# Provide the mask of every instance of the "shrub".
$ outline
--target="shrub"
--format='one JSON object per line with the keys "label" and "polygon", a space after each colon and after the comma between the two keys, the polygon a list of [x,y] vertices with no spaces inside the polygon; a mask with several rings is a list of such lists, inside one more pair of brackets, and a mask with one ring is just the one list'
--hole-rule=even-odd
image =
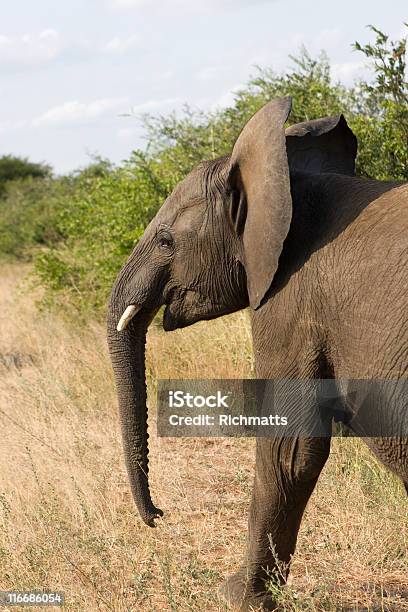
{"label": "shrub", "polygon": [[355,49],[362,52],[370,61],[374,69],[375,79],[373,83],[361,82],[354,89],[352,93],[354,115],[352,124],[360,143],[358,171],[362,174],[382,180],[408,180],[408,83],[406,79],[406,38],[396,41],[390,41],[386,35],[376,28],[369,26],[376,36],[375,43],[362,46],[358,43],[354,44]]}
{"label": "shrub", "polygon": [[129,161],[119,168],[108,167],[96,174],[85,171],[75,178],[75,187],[58,214],[57,229],[64,238],[58,245],[42,251],[36,258],[36,271],[41,283],[53,293],[62,292],[63,302],[67,298],[81,308],[102,306],[106,301],[108,290],[117,271],[143,232],[146,225],[154,215],[163,199],[172,187],[169,182],[172,178],[163,172],[158,161],[149,159],[142,152],[135,152]]}
{"label": "shrub", "polygon": [[67,205],[73,189],[72,181],[67,177],[56,179],[49,177],[43,179],[30,177],[25,179],[14,180],[7,183],[3,195],[0,199],[0,254],[11,257],[31,259],[35,253],[33,249],[42,247],[55,248],[58,242],[62,239],[63,235],[58,225],[58,215]]}
{"label": "shrub", "polygon": [[7,183],[14,180],[23,179],[28,177],[37,178],[44,178],[51,175],[51,169],[48,165],[40,163],[34,163],[25,158],[16,157],[11,155],[7,155],[0,157],[0,197],[3,196]]}

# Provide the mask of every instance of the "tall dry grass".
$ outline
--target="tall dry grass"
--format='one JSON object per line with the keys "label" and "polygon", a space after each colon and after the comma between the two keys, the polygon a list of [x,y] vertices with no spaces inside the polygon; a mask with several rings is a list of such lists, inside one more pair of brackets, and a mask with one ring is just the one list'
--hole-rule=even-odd
{"label": "tall dry grass", "polygon": [[[103,326],[96,324],[78,328],[54,314],[40,313],[23,280],[24,268],[4,265],[0,273],[0,589],[50,588],[64,591],[68,611],[220,611],[226,609],[217,601],[217,589],[223,577],[238,567],[245,542],[247,510],[251,486],[254,442],[248,439],[151,439],[152,495],[167,514],[156,530],[150,530],[140,523],[132,503],[123,464],[112,377],[106,351]],[[336,439],[331,456],[308,507],[301,530],[289,587],[281,595],[281,610],[343,610],[408,610],[407,548],[408,532],[408,503],[398,480],[384,470],[359,440]],[[250,375],[252,364],[249,327],[244,312],[167,335],[154,324],[148,338],[150,405],[154,404],[154,382],[157,377],[233,377]]]}

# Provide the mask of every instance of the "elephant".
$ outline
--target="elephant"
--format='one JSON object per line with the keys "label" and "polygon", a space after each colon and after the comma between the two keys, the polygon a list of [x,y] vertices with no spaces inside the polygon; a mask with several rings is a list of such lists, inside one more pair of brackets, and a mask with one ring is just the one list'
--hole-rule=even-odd
{"label": "elephant", "polygon": [[[125,460],[133,496],[143,522],[152,527],[163,512],[152,503],[148,478],[148,441],[145,372],[145,345],[147,328],[158,310],[164,305],[163,326],[167,332],[249,307],[256,374],[259,379],[366,379],[399,380],[408,378],[408,185],[354,176],[358,141],[343,116],[327,117],[285,127],[292,107],[292,99],[284,97],[271,100],[253,115],[240,134],[229,156],[201,163],[178,184],[149,225],[114,282],[108,308],[108,344],[116,382]],[[241,568],[224,583],[220,593],[230,605],[242,611],[257,608],[274,609],[275,602],[265,583],[281,564],[286,568],[280,580],[285,582],[303,513],[330,451],[330,437],[259,437],[256,442],[256,463],[248,526],[247,548]],[[366,440],[379,459],[408,486],[408,437],[377,437]]]}

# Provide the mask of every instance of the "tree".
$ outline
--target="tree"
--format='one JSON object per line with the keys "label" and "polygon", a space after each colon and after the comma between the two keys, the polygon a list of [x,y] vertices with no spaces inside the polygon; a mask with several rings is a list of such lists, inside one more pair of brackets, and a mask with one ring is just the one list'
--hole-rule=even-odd
{"label": "tree", "polygon": [[22,179],[30,177],[35,178],[44,178],[51,175],[51,168],[47,165],[43,163],[36,163],[30,162],[27,158],[23,158],[10,155],[6,155],[1,157],[0,158],[0,197],[3,196],[8,182],[18,179]]}
{"label": "tree", "polygon": [[391,41],[381,30],[369,25],[370,30],[376,35],[375,43],[362,45],[356,41],[354,48],[364,54],[369,60],[374,69],[375,80],[368,83],[362,80],[353,91],[355,119],[352,124],[359,139],[358,169],[360,173],[382,180],[408,180],[408,84],[406,76],[406,57],[407,41],[406,36],[397,41]]}

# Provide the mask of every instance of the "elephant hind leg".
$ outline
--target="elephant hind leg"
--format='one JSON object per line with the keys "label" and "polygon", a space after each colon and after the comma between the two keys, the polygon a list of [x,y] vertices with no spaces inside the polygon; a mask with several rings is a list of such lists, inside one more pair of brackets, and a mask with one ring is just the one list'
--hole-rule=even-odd
{"label": "elephant hind leg", "polygon": [[408,495],[408,438],[402,437],[385,437],[383,438],[365,438],[365,442],[379,460],[391,471],[401,478]]}

